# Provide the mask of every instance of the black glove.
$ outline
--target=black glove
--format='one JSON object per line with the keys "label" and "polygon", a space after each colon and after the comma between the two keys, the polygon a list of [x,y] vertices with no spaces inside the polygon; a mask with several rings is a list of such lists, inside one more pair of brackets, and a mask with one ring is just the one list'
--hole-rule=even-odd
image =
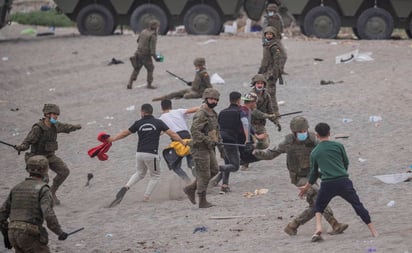
{"label": "black glove", "polygon": [[58,240],[66,240],[68,238],[68,234],[64,232],[63,232],[59,235]]}
{"label": "black glove", "polygon": [[254,147],[253,142],[247,142],[245,145],[244,151],[248,153],[252,153],[254,149]]}
{"label": "black glove", "polygon": [[74,128],[77,130],[81,129],[82,128],[80,124],[76,124],[75,126],[74,124]]}
{"label": "black glove", "polygon": [[192,82],[187,82],[188,87],[189,86],[192,86]]}
{"label": "black glove", "polygon": [[19,152],[27,150],[25,147],[26,146],[20,145],[16,145],[14,146],[15,150],[17,150]]}

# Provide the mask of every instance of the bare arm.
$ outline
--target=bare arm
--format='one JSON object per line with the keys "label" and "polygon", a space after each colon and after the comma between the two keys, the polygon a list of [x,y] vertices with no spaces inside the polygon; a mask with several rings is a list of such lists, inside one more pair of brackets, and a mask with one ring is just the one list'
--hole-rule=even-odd
{"label": "bare arm", "polygon": [[197,112],[200,108],[200,106],[196,107],[193,107],[186,110],[185,114],[189,114]]}
{"label": "bare arm", "polygon": [[131,133],[128,129],[126,130],[124,130],[120,132],[120,133],[113,137],[110,137],[106,140],[110,143],[124,138],[130,135]]}

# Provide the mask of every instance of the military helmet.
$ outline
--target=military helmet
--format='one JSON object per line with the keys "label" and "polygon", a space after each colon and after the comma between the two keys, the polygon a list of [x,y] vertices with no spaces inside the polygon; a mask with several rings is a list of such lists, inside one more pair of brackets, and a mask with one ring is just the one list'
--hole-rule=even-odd
{"label": "military helmet", "polygon": [[59,106],[58,106],[55,104],[44,104],[43,110],[42,110],[44,114],[53,113],[57,114],[58,116],[60,113],[60,111]]}
{"label": "military helmet", "polygon": [[49,163],[48,159],[44,156],[40,155],[36,155],[31,157],[27,160],[27,170],[29,173],[38,175],[42,176],[46,176],[48,173],[48,167]]}
{"label": "military helmet", "polygon": [[307,119],[301,116],[297,116],[293,118],[290,123],[290,127],[292,132],[304,131],[308,130],[309,126]]}
{"label": "military helmet", "polygon": [[205,63],[205,58],[201,57],[198,57],[197,59],[196,57],[193,63],[195,66],[203,66],[207,63]]}
{"label": "military helmet", "polygon": [[253,87],[254,86],[256,82],[261,81],[265,82],[264,83],[265,88],[266,87],[267,81],[265,77],[263,76],[265,75],[260,74],[256,74],[252,79],[251,83],[251,87]]}
{"label": "military helmet", "polygon": [[272,26],[268,26],[264,29],[263,33],[264,31],[264,35],[268,32],[272,33],[274,36],[275,36],[278,32],[276,28]]}
{"label": "military helmet", "polygon": [[269,4],[268,4],[266,9],[268,13],[269,12],[278,12],[278,5],[277,5],[273,3]]}
{"label": "military helmet", "polygon": [[203,99],[212,98],[219,100],[220,94],[217,89],[212,88],[208,88],[204,90],[203,95]]}
{"label": "military helmet", "polygon": [[256,102],[258,98],[257,94],[253,92],[248,92],[250,93],[245,94],[242,98],[243,101],[248,102]]}
{"label": "military helmet", "polygon": [[150,20],[148,24],[150,29],[154,30],[158,28],[160,24],[161,23],[157,20],[155,19],[151,19],[153,20]]}

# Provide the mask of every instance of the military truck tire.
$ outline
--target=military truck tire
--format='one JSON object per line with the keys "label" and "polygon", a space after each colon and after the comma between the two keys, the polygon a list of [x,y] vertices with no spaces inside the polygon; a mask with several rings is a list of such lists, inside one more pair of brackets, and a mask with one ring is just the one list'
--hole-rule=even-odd
{"label": "military truck tire", "polygon": [[216,10],[209,6],[204,4],[199,4],[192,7],[188,10],[184,16],[183,22],[185,27],[185,29],[188,34],[199,35],[217,35],[220,33],[222,26],[222,22],[220,17]]}
{"label": "military truck tire", "polygon": [[159,30],[159,34],[165,35],[168,31],[168,19],[166,13],[159,6],[152,4],[143,4],[136,8],[133,12],[130,18],[130,25],[135,32],[138,33],[147,27],[149,21],[154,18],[160,22]]}
{"label": "military truck tire", "polygon": [[305,16],[303,21],[304,31],[307,36],[314,36],[320,38],[331,39],[336,37],[339,32],[341,25],[341,20],[337,12],[333,8],[326,6],[317,6],[309,11]]}
{"label": "military truck tire", "polygon": [[389,12],[381,8],[370,8],[362,12],[357,21],[357,26],[356,26],[360,39],[375,40],[384,39],[388,39],[390,38],[394,28],[394,22],[393,18]]}
{"label": "military truck tire", "polygon": [[113,33],[115,26],[113,14],[105,7],[101,5],[97,4],[91,4],[81,9],[77,16],[76,20],[78,29],[81,35],[96,35],[100,36],[109,35]]}

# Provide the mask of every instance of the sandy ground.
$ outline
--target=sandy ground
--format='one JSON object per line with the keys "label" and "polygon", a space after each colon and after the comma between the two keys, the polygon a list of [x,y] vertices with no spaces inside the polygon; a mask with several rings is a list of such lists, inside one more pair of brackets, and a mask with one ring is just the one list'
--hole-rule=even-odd
{"label": "sandy ground", "polygon": [[[349,224],[349,229],[340,235],[326,235],[323,243],[311,243],[310,239],[315,227],[314,219],[298,229],[298,235],[292,237],[282,232],[285,225],[307,205],[297,197],[298,191],[289,181],[284,155],[272,161],[262,161],[253,165],[250,170],[234,173],[231,178],[231,193],[219,196],[217,187],[211,189],[207,198],[217,206],[203,211],[190,204],[182,192],[183,182],[163,165],[161,181],[150,202],[142,202],[147,179],[133,186],[120,205],[112,209],[106,208],[120,188],[135,171],[136,136],[115,143],[109,153],[109,160],[104,162],[87,157],[87,149],[99,144],[95,137],[101,130],[113,134],[129,127],[139,116],[139,106],[156,96],[186,87],[164,71],[169,70],[191,81],[194,75],[193,58],[204,55],[210,75],[217,72],[227,83],[214,86],[222,92],[217,112],[228,106],[228,94],[235,89],[245,94],[249,89],[249,81],[258,69],[262,53],[259,35],[219,36],[160,36],[157,49],[165,56],[165,62],[156,64],[154,83],[158,90],[143,89],[146,74],[143,70],[133,90],[126,90],[126,84],[132,69],[128,61],[136,47],[136,37],[132,34],[104,37],[85,37],[70,29],[57,29],[54,37],[35,37],[19,34],[26,27],[15,25],[0,30],[0,140],[19,145],[35,121],[41,117],[43,103],[55,103],[61,106],[61,122],[82,123],[83,129],[68,135],[60,134],[58,154],[68,165],[72,172],[58,193],[63,205],[54,208],[64,230],[69,232],[80,227],[85,230],[61,242],[50,232],[50,246],[53,252],[289,252],[412,252],[410,205],[412,197],[411,183],[384,184],[372,176],[376,175],[407,172],[412,164],[411,152],[412,88],[409,79],[412,54],[412,42],[408,40],[376,41],[338,40],[318,40],[299,37],[284,39],[288,54],[286,85],[278,87],[278,101],[284,101],[280,113],[303,110],[312,127],[320,121],[329,122],[334,134],[349,134],[349,139],[338,139],[345,145],[350,161],[350,175],[362,201],[369,210],[380,236],[374,239],[349,204],[338,198],[330,203],[338,220]],[[4,200],[12,187],[25,178],[24,158],[9,147],[0,145],[0,200]],[[335,64],[335,56],[349,52],[357,48],[362,53],[372,52],[373,61]],[[279,134],[272,124],[269,128],[272,145],[278,143],[289,130],[290,116],[280,119],[284,129]],[[199,100],[174,100],[174,108],[186,108],[201,104]],[[246,199],[242,194],[262,188],[270,190],[267,194]],[[106,65],[113,57],[126,63],[112,66]],[[85,187],[87,173],[94,173],[90,187]],[[338,84],[320,85],[321,80],[344,81]],[[160,115],[160,103],[153,103],[156,117]],[[208,231],[193,233],[194,228],[204,225]],[[215,216],[239,216],[232,219],[214,220]],[[369,116],[381,116],[380,122],[369,122]],[[161,147],[167,146],[168,138],[161,137]],[[387,203],[395,200],[395,205],[388,208]],[[325,231],[331,227],[324,222]],[[1,245],[0,252],[7,252]]]}

